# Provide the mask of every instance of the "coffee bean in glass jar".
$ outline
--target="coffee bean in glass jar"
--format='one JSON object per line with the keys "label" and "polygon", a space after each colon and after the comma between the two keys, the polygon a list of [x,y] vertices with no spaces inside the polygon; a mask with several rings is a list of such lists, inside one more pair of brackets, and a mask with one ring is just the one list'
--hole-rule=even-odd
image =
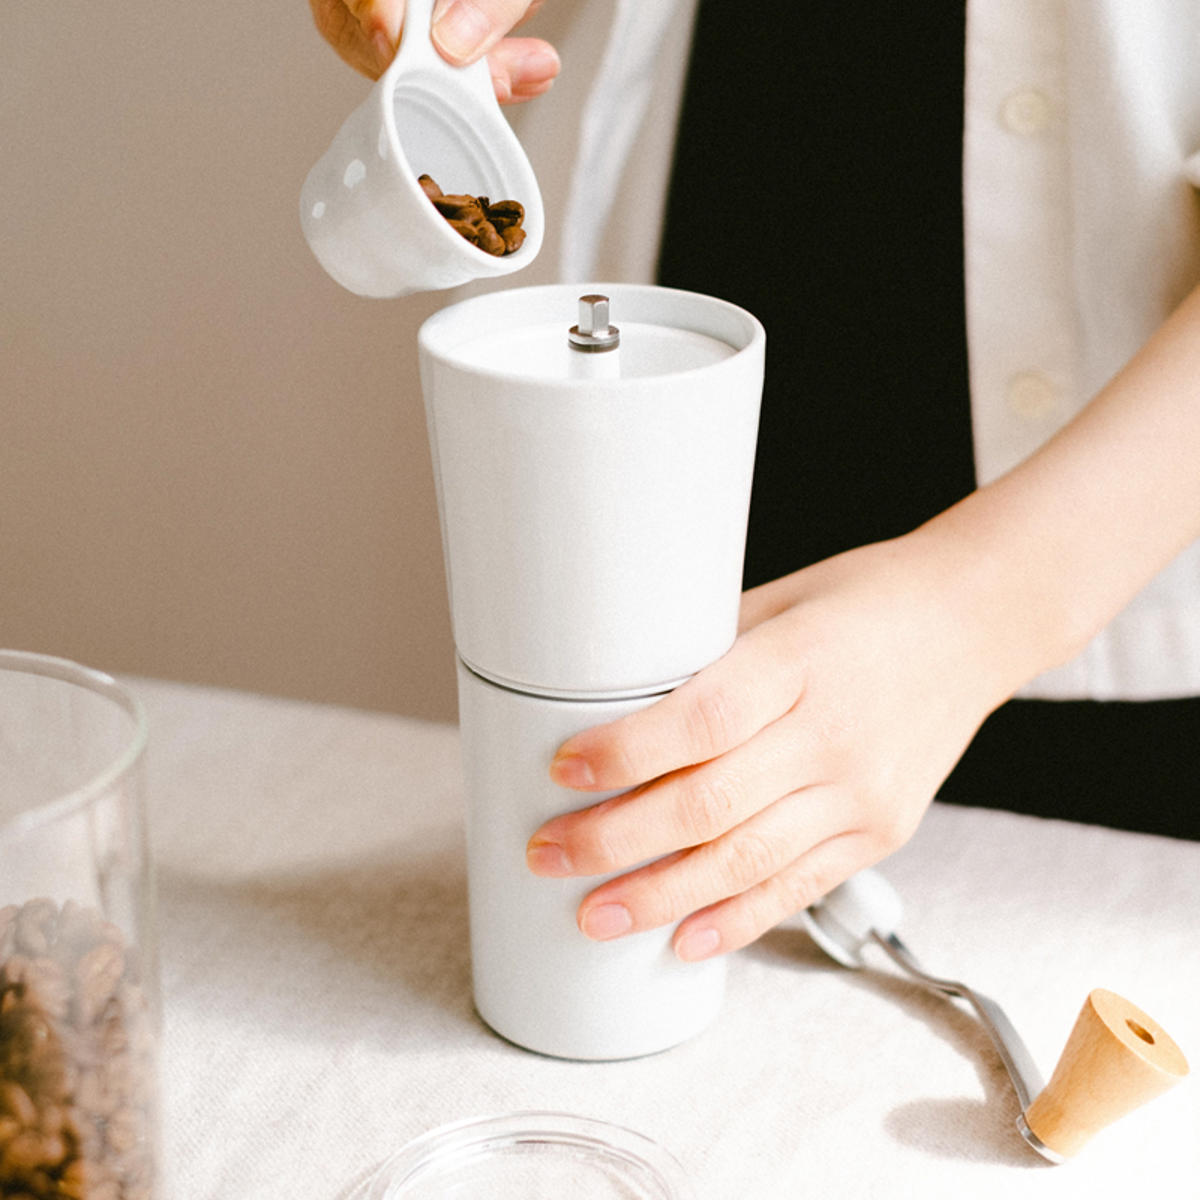
{"label": "coffee bean in glass jar", "polygon": [[120,930],[92,908],[40,898],[0,908],[0,1195],[8,1200],[154,1200],[156,1152],[155,1105],[156,1090],[153,1015],[140,982],[137,962]]}
{"label": "coffee bean in glass jar", "polygon": [[446,194],[428,174],[422,174],[417,180],[426,195],[455,231],[482,250],[496,256],[503,256],[515,252],[524,242],[526,235],[523,227],[524,207],[516,200],[502,200],[494,203],[486,196],[474,196],[463,194]]}

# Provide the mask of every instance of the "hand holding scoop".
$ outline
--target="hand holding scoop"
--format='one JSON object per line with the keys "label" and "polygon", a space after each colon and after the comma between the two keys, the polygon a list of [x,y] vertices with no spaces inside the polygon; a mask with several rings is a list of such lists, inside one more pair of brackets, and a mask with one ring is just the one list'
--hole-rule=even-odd
{"label": "hand holding scoop", "polygon": [[[506,275],[531,263],[541,246],[544,228],[543,204],[533,170],[497,103],[486,58],[459,68],[442,59],[430,39],[433,0],[408,0],[401,42],[395,58],[361,104],[346,120],[327,151],[310,171],[301,190],[300,215],[303,233],[316,258],[332,278],[357,295],[382,298],[453,287],[476,279]],[[432,176],[445,192],[516,201],[523,205],[525,239],[519,250],[503,256],[490,255],[458,234],[435,208],[417,180],[422,173]]]}

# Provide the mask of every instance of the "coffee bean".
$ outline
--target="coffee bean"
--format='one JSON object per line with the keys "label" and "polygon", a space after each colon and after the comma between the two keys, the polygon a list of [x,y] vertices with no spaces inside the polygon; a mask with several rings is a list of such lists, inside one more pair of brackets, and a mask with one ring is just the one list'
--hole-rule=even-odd
{"label": "coffee bean", "polygon": [[519,249],[526,237],[524,229],[517,225],[507,225],[501,229],[500,233],[506,248],[506,253],[511,253]]}
{"label": "coffee bean", "polygon": [[144,1136],[144,1122],[139,1114],[128,1108],[124,1108],[117,1111],[107,1123],[105,1131],[105,1139],[109,1148],[118,1156],[124,1156],[137,1146]]}
{"label": "coffee bean", "polygon": [[482,250],[497,257],[512,253],[521,247],[526,235],[521,227],[525,216],[523,205],[514,200],[502,200],[493,204],[486,195],[446,194],[430,176],[424,174],[418,177],[418,182],[439,212],[456,232]]}
{"label": "coffee bean", "polygon": [[124,970],[124,955],[120,946],[110,941],[104,941],[93,947],[81,958],[75,970],[76,982],[75,1002],[76,1010],[76,1023],[81,1026],[89,1025],[99,1016],[113,995]]}
{"label": "coffee bean", "polygon": [[461,194],[443,194],[433,199],[433,204],[441,214],[449,219],[464,221],[478,222],[484,220],[484,210],[475,197]]}
{"label": "coffee bean", "polygon": [[17,1121],[22,1128],[30,1129],[38,1123],[38,1111],[24,1088],[10,1080],[0,1081],[0,1108]]}
{"label": "coffee bean", "polygon": [[522,225],[525,215],[523,205],[516,201],[509,200],[498,202],[485,207],[487,217],[499,231],[507,227]]}
{"label": "coffee bean", "polygon": [[21,985],[24,997],[30,1004],[40,1007],[47,1015],[57,1020],[65,1019],[69,1008],[71,996],[71,985],[61,964],[48,956],[30,959],[15,955],[9,959],[5,969],[9,985]]}
{"label": "coffee bean", "polygon": [[475,239],[475,244],[484,251],[495,256],[503,256],[507,251],[504,239],[490,222],[484,221],[480,226]]}
{"label": "coffee bean", "polygon": [[41,898],[27,902],[16,916],[16,947],[18,951],[33,956],[46,955],[54,938],[58,920],[58,907],[53,900]]}
{"label": "coffee bean", "polygon": [[137,966],[119,929],[93,910],[69,901],[60,908],[42,898],[0,909],[0,1196],[7,1200],[153,1200],[156,1165],[150,1131],[153,1125],[155,1042],[149,1001],[137,980]]}
{"label": "coffee bean", "polygon": [[19,910],[18,906],[11,904],[0,908],[0,962],[6,961],[15,951],[15,929],[16,917]]}
{"label": "coffee bean", "polygon": [[0,1180],[8,1176],[31,1172],[44,1165],[46,1161],[42,1138],[36,1131],[26,1130],[11,1140],[0,1155]]}

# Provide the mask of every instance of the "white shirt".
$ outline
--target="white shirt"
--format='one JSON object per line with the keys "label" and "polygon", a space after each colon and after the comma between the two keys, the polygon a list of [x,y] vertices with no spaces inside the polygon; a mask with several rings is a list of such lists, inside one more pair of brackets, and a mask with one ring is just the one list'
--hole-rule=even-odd
{"label": "white shirt", "polygon": [[[964,128],[964,228],[971,401],[977,479],[987,483],[1026,457],[1084,406],[1155,330],[1200,277],[1200,133],[1200,4],[1195,0],[969,0]],[[579,23],[603,21],[607,35],[573,117],[577,125],[542,126],[543,154],[577,146],[560,202],[566,215],[554,276],[563,280],[652,279],[671,145],[660,131],[674,128],[695,0],[590,0],[577,6]],[[1070,663],[1039,676],[1020,694],[1047,698],[1150,699],[1200,694],[1200,547],[1197,542],[1160,574]],[[541,176],[535,127],[520,131]],[[569,69],[581,70],[580,56],[563,55]]]}

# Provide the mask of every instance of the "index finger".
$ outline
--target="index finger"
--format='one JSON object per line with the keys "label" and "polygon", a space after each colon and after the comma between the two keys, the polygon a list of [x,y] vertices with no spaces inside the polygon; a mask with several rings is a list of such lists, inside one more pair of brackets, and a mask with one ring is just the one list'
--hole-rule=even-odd
{"label": "index finger", "polygon": [[741,637],[727,653],[652,706],[574,735],[560,746],[550,766],[551,780],[574,790],[606,790],[630,788],[675,770],[711,759],[738,746],[791,709],[801,693],[800,668],[762,652],[767,648],[759,629]]}

